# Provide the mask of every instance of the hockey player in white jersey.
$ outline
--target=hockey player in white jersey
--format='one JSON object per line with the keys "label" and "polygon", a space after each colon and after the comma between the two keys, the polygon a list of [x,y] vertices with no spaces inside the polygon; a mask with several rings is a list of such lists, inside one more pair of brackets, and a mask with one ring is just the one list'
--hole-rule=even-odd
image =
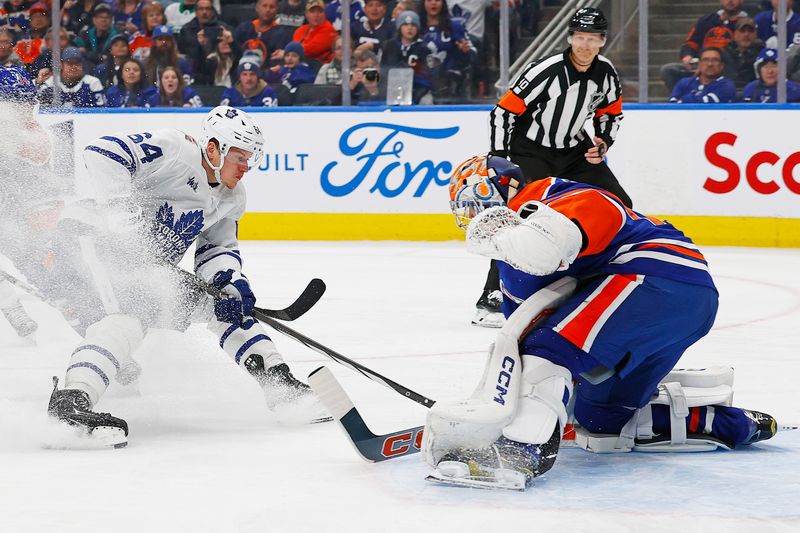
{"label": "hockey player in white jersey", "polygon": [[[58,210],[63,184],[53,171],[51,134],[35,119],[38,106],[35,84],[24,69],[15,66],[5,67],[0,65],[0,130],[15,133],[0,136],[0,174],[4,181],[0,194],[0,250],[23,272],[30,274],[30,267],[40,258],[50,221]],[[32,338],[38,326],[23,308],[16,290],[9,281],[0,274],[0,311],[21,338]]]}
{"label": "hockey player in white jersey", "polygon": [[[310,387],[294,378],[262,326],[250,316],[256,299],[244,274],[237,241],[238,221],[245,209],[245,192],[240,182],[250,165],[256,165],[263,153],[264,137],[253,119],[243,111],[221,105],[210,112],[203,121],[201,137],[197,140],[177,129],[104,136],[90,143],[83,152],[91,194],[89,200],[66,207],[61,223],[76,228],[83,263],[93,279],[105,312],[101,318],[87,328],[85,339],[72,352],[61,391],[56,380],[49,406],[50,416],[77,427],[101,446],[121,447],[127,443],[128,424],[122,419],[92,410],[122,365],[139,346],[148,326],[184,328],[189,320],[202,321],[202,303],[195,292],[177,281],[174,266],[196,241],[194,264],[196,274],[230,296],[215,302],[208,328],[219,336],[219,345],[263,387],[270,409],[285,403],[306,408],[309,421],[320,420],[324,415]],[[125,242],[123,249],[115,249],[115,242]]]}

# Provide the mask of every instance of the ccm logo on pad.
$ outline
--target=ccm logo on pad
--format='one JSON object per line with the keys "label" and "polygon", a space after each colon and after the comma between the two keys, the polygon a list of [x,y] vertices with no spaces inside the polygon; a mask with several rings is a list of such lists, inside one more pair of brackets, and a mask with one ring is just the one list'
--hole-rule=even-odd
{"label": "ccm logo on pad", "polygon": [[[766,195],[773,194],[783,187],[800,196],[800,176],[794,177],[795,169],[800,175],[800,151],[789,154],[781,163],[781,156],[771,151],[761,151],[752,155],[745,165],[744,171],[746,182],[755,192]],[[719,154],[718,150],[721,145],[734,146],[737,139],[737,135],[727,132],[719,132],[710,136],[705,145],[705,156],[710,164],[725,171],[728,175],[724,180],[720,181],[707,177],[703,187],[706,191],[718,194],[723,194],[731,192],[740,184],[742,173],[737,162]]]}

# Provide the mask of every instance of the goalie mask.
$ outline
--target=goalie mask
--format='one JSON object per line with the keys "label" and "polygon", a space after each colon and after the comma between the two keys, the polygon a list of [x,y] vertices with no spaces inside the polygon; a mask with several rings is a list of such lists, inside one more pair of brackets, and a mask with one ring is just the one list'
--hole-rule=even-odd
{"label": "goalie mask", "polygon": [[459,228],[465,229],[471,220],[480,212],[491,207],[506,205],[514,196],[525,182],[521,168],[501,157],[488,155],[481,155],[470,158],[457,166],[450,179],[450,206]]}

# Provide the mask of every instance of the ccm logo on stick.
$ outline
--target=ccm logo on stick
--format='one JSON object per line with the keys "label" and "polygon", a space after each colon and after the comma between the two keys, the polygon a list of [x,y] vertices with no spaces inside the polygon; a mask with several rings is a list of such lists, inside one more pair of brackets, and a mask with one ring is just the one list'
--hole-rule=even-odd
{"label": "ccm logo on stick", "polygon": [[421,449],[423,430],[419,429],[416,433],[412,432],[403,433],[389,437],[384,441],[381,454],[385,457],[389,457],[406,454],[412,445],[418,450]]}
{"label": "ccm logo on stick", "polygon": [[[710,164],[727,172],[727,178],[722,181],[718,181],[711,178],[706,179],[703,188],[713,193],[724,194],[733,191],[738,185],[741,179],[741,170],[736,162],[718,153],[718,148],[722,145],[734,146],[738,136],[728,132],[719,132],[710,136],[705,145],[705,156]],[[781,188],[775,179],[769,178],[766,170],[762,171],[762,177],[758,176],[759,170],[763,165],[776,168],[781,159],[779,155],[769,151],[761,151],[752,155],[747,162],[745,168],[745,175],[747,183],[755,192],[766,195],[775,193]],[[800,152],[794,152],[786,157],[780,169],[781,178],[787,189],[796,194],[800,195],[800,181],[793,174],[796,168],[800,168]]]}

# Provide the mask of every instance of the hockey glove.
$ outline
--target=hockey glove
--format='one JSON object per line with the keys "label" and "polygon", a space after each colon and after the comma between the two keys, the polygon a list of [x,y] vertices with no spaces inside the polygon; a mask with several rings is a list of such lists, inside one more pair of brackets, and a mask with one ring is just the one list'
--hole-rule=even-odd
{"label": "hockey glove", "polygon": [[215,314],[218,320],[232,324],[241,322],[243,317],[252,315],[256,299],[246,278],[232,269],[217,272],[212,280],[212,285],[226,294],[231,296],[220,299],[215,303]]}

